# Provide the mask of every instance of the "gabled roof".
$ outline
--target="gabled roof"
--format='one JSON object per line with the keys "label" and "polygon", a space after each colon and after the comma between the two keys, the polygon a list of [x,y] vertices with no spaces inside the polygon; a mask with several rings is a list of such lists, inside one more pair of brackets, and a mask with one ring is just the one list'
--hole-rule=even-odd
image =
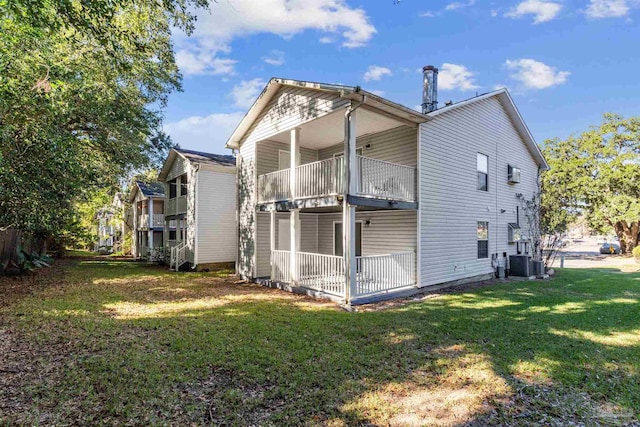
{"label": "gabled roof", "polygon": [[136,180],[129,195],[129,201],[132,202],[135,198],[136,192],[139,191],[143,194],[143,196],[148,198],[157,197],[164,197],[165,193],[163,184],[159,182],[148,183],[138,180]]}
{"label": "gabled roof", "polygon": [[412,109],[386,99],[367,91],[363,90],[358,86],[350,86],[335,84],[320,83],[278,78],[272,78],[267,84],[252,106],[245,115],[230,137],[225,146],[232,149],[239,149],[240,142],[253,123],[260,115],[280,89],[285,86],[334,93],[345,99],[351,99],[365,104],[371,107],[404,120],[418,124],[430,120],[428,117]]}
{"label": "gabled roof", "polygon": [[497,97],[500,101],[515,127],[522,138],[539,167],[545,170],[549,169],[548,164],[517,108],[511,96],[506,88],[502,88],[495,91],[490,92],[437,109],[427,114],[429,117],[433,118],[438,116],[492,97]]}
{"label": "gabled roof", "polygon": [[171,149],[164,163],[158,178],[161,182],[165,180],[176,158],[179,156],[192,163],[227,168],[235,168],[236,164],[236,160],[234,156],[216,154],[184,149],[180,148]]}

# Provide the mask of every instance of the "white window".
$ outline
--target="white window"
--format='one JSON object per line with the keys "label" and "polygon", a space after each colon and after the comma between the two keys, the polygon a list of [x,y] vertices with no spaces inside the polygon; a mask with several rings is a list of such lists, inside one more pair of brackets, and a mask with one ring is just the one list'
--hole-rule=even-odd
{"label": "white window", "polygon": [[488,191],[488,156],[477,152],[477,190]]}
{"label": "white window", "polygon": [[489,223],[485,221],[477,221],[477,243],[478,248],[477,255],[478,259],[488,258],[489,242]]}

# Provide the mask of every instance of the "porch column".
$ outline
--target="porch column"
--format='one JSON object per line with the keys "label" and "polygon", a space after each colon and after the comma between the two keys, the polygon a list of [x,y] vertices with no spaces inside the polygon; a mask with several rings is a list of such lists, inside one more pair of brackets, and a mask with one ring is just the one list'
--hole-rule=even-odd
{"label": "porch column", "polygon": [[271,252],[270,254],[271,276],[272,281],[275,276],[275,265],[273,261],[273,254],[276,249],[276,232],[275,228],[276,220],[276,212],[271,210],[270,215],[270,248]]}
{"label": "porch column", "polygon": [[355,179],[356,171],[356,112],[350,105],[345,116],[344,171],[344,188],[343,211],[343,248],[345,267],[345,298],[349,305],[356,294],[356,271],[355,222],[355,206],[348,204],[348,195],[354,195],[356,192],[356,183]]}
{"label": "porch column", "polygon": [[135,202],[131,205],[132,215],[132,232],[131,230],[132,238],[132,246],[131,250],[133,258],[137,258],[137,249],[138,245],[137,240],[137,202],[133,201]]}
{"label": "porch column", "polygon": [[[290,212],[290,283],[295,284],[299,279],[299,274],[297,262],[297,254],[300,250],[300,228],[299,209],[292,209]],[[290,149],[290,156],[291,160],[290,169],[290,192],[293,199],[296,195],[295,189],[297,177],[296,174],[296,168],[300,163],[300,129],[296,128],[291,130],[290,134],[291,138]]]}
{"label": "porch column", "polygon": [[148,211],[149,209],[148,228],[148,236],[149,236],[148,240],[149,259],[152,252],[153,244],[153,227],[152,229],[153,221],[152,222],[153,214],[153,199],[149,198],[148,200],[149,206]]}

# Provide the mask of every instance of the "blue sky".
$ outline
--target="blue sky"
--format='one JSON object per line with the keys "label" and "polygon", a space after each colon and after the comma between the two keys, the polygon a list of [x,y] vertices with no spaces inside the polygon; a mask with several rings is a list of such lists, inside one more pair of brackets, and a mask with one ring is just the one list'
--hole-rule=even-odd
{"label": "blue sky", "polygon": [[538,144],[548,138],[565,137],[599,123],[604,112],[615,112],[625,116],[638,115],[640,103],[640,58],[638,46],[640,39],[640,0],[536,0],[514,1],[452,0],[448,1],[388,0],[219,0],[206,11],[200,11],[193,37],[175,34],[177,59],[184,76],[184,92],[172,94],[166,113],[165,130],[184,148],[227,154],[224,142],[270,78],[277,77],[359,86],[409,107],[417,108],[421,102],[421,66],[430,64],[439,67],[439,106],[447,100],[459,101],[501,87],[508,87]]}

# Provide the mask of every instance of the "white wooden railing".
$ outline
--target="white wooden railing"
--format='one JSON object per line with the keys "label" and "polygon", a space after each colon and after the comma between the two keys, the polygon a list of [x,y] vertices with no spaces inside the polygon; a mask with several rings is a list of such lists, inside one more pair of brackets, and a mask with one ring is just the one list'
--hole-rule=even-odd
{"label": "white wooden railing", "polygon": [[302,165],[296,168],[295,198],[305,198],[329,195],[335,195],[340,193],[341,174],[340,170],[342,163],[337,157],[328,159]]}
{"label": "white wooden railing", "polygon": [[271,264],[272,268],[271,279],[275,281],[286,282],[290,282],[290,252],[282,250],[275,250],[271,252]]}
{"label": "white wooden railing", "polygon": [[356,291],[355,297],[359,297],[382,292],[387,292],[396,289],[416,284],[416,256],[414,252],[403,252],[399,253],[356,257],[356,268],[357,272]]}
{"label": "white wooden railing", "polygon": [[152,221],[152,227],[163,227],[164,225],[164,214],[153,214]]}
{"label": "white wooden railing", "polygon": [[290,169],[285,169],[258,176],[258,201],[262,203],[286,200],[290,198]]}
{"label": "white wooden railing", "polygon": [[358,177],[357,182],[357,191],[359,195],[405,201],[415,201],[416,172],[416,168],[397,164],[361,156],[357,156],[356,160],[357,164]]}
{"label": "white wooden railing", "polygon": [[178,271],[181,266],[186,262],[186,250],[187,246],[185,242],[180,242],[175,246],[171,248],[170,265],[170,269],[175,269],[173,270]]}
{"label": "white wooden railing", "polygon": [[[356,156],[356,168],[352,178],[356,181],[357,195],[412,202],[416,200],[416,168],[361,156]],[[296,168],[296,182],[294,188],[293,197],[298,199],[314,197],[335,195],[343,192],[343,157],[338,157],[305,164]],[[258,203],[266,203],[291,199],[290,168],[258,176]]]}
{"label": "white wooden railing", "polygon": [[[356,291],[352,298],[362,297],[382,293],[391,292],[395,290],[416,284],[416,256],[414,252],[403,252],[388,254],[356,257]],[[298,277],[297,285],[338,296],[346,296],[345,277],[345,261],[343,257],[316,253],[298,252],[296,257]],[[271,257],[272,271],[272,280],[290,282],[290,252],[281,250],[272,251]]]}
{"label": "white wooden railing", "polygon": [[313,253],[299,252],[296,254],[299,280],[298,284],[302,286],[334,295],[341,296],[345,296],[345,262],[343,257]]}

